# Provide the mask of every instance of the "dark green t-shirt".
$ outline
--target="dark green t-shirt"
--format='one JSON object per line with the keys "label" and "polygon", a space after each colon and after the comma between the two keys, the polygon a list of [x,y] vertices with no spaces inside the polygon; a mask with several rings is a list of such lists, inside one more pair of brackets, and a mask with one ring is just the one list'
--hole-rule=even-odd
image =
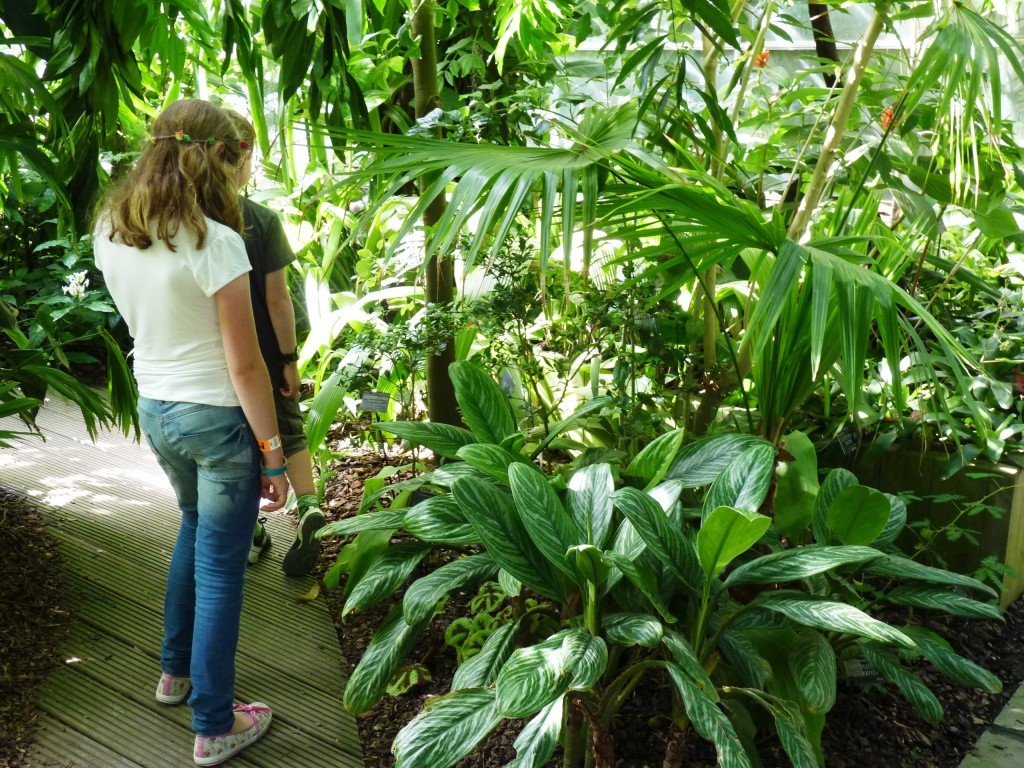
{"label": "dark green t-shirt", "polygon": [[295,258],[277,214],[273,211],[246,198],[241,198],[244,218],[244,242],[252,270],[250,274],[250,285],[255,324],[261,352],[277,387],[281,367],[280,351],[289,352],[292,350],[280,350],[271,320],[266,297],[266,276],[289,265]]}

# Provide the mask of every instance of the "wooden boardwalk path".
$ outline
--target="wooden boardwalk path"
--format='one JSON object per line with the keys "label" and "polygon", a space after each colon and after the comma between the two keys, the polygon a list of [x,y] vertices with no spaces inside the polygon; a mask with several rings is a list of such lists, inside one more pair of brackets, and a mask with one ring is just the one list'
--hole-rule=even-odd
{"label": "wooden boardwalk path", "polygon": [[[147,447],[106,432],[92,444],[76,409],[49,401],[38,418],[47,442],[32,437],[0,451],[0,483],[37,501],[62,550],[72,622],[63,650],[66,664],[48,677],[41,692],[42,723],[27,764],[41,768],[175,768],[193,765],[189,707],[163,706],[152,698],[159,670],[163,586],[178,524],[178,512],[170,487]],[[273,544],[258,564],[248,569],[237,663],[236,697],[241,701],[263,700],[272,706],[275,720],[266,738],[226,764],[240,768],[358,768],[364,763],[354,719],[340,705],[347,671],[324,599],[304,603],[296,600],[313,586],[312,578],[292,579],[283,575],[279,563],[293,535],[291,519],[272,514],[267,521]],[[3,419],[0,428],[22,429],[17,419]]]}

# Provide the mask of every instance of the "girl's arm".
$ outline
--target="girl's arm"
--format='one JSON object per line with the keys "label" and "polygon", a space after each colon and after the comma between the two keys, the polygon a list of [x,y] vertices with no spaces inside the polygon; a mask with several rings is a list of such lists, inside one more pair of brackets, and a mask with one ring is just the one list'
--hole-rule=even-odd
{"label": "girl's arm", "polygon": [[[266,440],[278,435],[278,430],[269,375],[259,350],[253,315],[247,274],[243,274],[227,284],[215,293],[219,323],[230,377],[246,418],[257,439]],[[270,511],[281,508],[287,499],[288,485],[285,474],[269,477],[262,475],[263,497],[273,502],[262,509]],[[263,466],[268,469],[282,466],[285,461],[283,449],[279,447],[262,454]]]}
{"label": "girl's arm", "polygon": [[[297,344],[294,311],[287,285],[287,268],[283,268],[265,275],[266,300],[271,321],[280,351],[287,354],[295,350]],[[281,389],[281,393],[288,398],[298,394],[299,384],[296,361],[284,364],[283,375],[284,384]]]}

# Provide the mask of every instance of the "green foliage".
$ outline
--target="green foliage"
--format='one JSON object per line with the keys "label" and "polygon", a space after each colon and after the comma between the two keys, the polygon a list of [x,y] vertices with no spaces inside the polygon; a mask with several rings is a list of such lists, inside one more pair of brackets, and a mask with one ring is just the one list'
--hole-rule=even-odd
{"label": "green foliage", "polygon": [[[480,740],[504,718],[530,718],[520,757],[547,754],[553,737],[572,744],[573,734],[551,720],[553,711],[579,707],[606,731],[631,690],[649,676],[671,683],[677,696],[672,718],[715,743],[722,765],[754,765],[753,743],[739,737],[747,728],[741,698],[767,709],[782,745],[797,765],[813,765],[820,759],[820,735],[839,680],[838,649],[861,656],[930,719],[940,715],[928,690],[901,657],[920,655],[958,682],[990,689],[995,679],[910,622],[904,628],[890,625],[872,615],[879,605],[892,604],[979,618],[997,618],[998,608],[984,599],[993,592],[976,580],[901,558],[880,534],[903,508],[839,470],[830,474],[817,492],[805,485],[814,514],[793,538],[808,544],[783,547],[771,517],[761,514],[778,460],[775,450],[761,440],[742,441],[707,438],[681,446],[674,436],[638,462],[627,457],[626,466],[651,468],[630,474],[607,464],[568,464],[548,473],[523,460],[485,461],[473,453],[422,478],[441,493],[420,505],[452,497],[451,522],[476,534],[471,552],[414,581],[356,668],[346,706],[362,712],[384,691],[378,680],[395,674],[412,644],[407,632],[424,630],[432,605],[480,580],[485,582],[470,603],[470,615],[453,619],[444,634],[461,662],[451,690],[402,731],[394,746],[414,764],[451,765],[473,745],[441,746],[463,736]],[[475,417],[474,440],[495,436],[493,423],[507,412],[495,404]],[[377,556],[378,569],[390,573],[415,545],[404,540]],[[465,363],[456,394],[461,399],[490,390],[480,374],[465,375]],[[390,526],[397,518],[391,510],[360,514],[361,525],[339,526],[334,531],[373,530],[375,516]],[[683,490],[696,487],[707,514],[682,514]],[[678,467],[676,478],[643,491],[665,467]],[[456,724],[449,717],[457,712],[469,721]],[[864,582],[864,572],[882,577]]]}

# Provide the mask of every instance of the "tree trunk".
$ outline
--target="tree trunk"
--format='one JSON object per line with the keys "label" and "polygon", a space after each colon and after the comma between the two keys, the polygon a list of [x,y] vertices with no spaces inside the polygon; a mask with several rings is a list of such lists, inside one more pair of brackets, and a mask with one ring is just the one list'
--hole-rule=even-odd
{"label": "tree trunk", "polygon": [[688,753],[686,733],[675,724],[671,725],[670,735],[666,747],[665,756],[662,764],[662,768],[683,768]]}
{"label": "tree trunk", "polygon": [[[415,113],[418,120],[441,105],[437,72],[437,52],[434,25],[434,0],[420,0],[415,4],[412,22],[412,34],[420,40],[420,58],[411,60],[415,98]],[[428,355],[426,372],[428,413],[431,422],[458,425],[460,421],[456,405],[454,390],[448,371],[449,365],[454,362],[455,338],[427,340],[430,346],[441,351]],[[454,297],[454,269],[451,255],[430,253],[425,270],[426,303],[450,307]],[[443,196],[437,196],[424,213],[423,224],[428,233],[444,213],[445,203]],[[431,177],[425,176],[420,181],[422,191],[433,181]]]}
{"label": "tree trunk", "polygon": [[842,88],[842,84],[838,79],[837,74],[840,70],[840,63],[829,14],[828,5],[808,1],[808,7],[817,56],[823,61],[829,61],[835,64],[835,72],[823,72],[826,87],[830,89],[834,87]]}

